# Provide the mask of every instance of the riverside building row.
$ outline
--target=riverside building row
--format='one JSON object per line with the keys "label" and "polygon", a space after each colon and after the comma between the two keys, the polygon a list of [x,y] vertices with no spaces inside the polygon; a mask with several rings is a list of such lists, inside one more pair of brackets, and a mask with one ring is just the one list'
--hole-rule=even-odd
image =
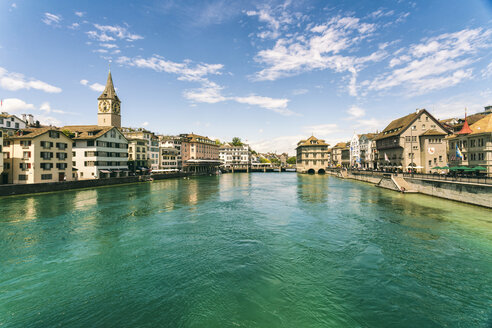
{"label": "riverside building row", "polygon": [[215,172],[221,163],[219,156],[219,145],[209,138],[192,133],[175,136],[161,136],[142,128],[134,129],[121,127],[121,102],[114,88],[111,72],[109,72],[105,89],[98,98],[97,113],[97,125],[73,125],[61,127],[42,126],[30,115],[23,115],[22,118],[4,112],[0,114],[0,184],[13,183],[17,184],[53,182],[128,176],[136,174],[147,174],[152,171],[156,172],[179,171],[202,173]]}
{"label": "riverside building row", "polygon": [[445,173],[453,169],[461,173],[465,171],[475,171],[482,174],[492,175],[492,106],[486,106],[484,112],[473,115],[473,124],[469,125],[467,116],[462,120],[457,119],[440,121],[435,118],[425,109],[419,109],[412,113],[392,121],[384,130],[379,133],[355,134],[350,141],[338,143],[331,148],[322,140],[318,139],[313,136],[306,140],[301,140],[297,145],[297,167],[299,172],[324,172],[325,168],[336,167],[353,168],[369,170],[400,171],[398,172]]}

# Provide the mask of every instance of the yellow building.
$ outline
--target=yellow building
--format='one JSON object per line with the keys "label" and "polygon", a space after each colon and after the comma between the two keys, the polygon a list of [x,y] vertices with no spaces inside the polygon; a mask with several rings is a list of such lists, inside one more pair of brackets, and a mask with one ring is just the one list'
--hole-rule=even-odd
{"label": "yellow building", "polygon": [[143,168],[148,169],[150,160],[148,160],[148,140],[141,138],[134,138],[128,137],[128,162],[129,170],[132,171],[140,170]]}
{"label": "yellow building", "polygon": [[486,168],[486,173],[490,176],[492,176],[492,114],[489,114],[468,127],[467,121],[461,131],[447,138],[448,144],[448,150],[449,166],[467,166],[472,167],[481,166]]}
{"label": "yellow building", "polygon": [[297,154],[296,159],[296,164],[297,172],[304,173],[325,173],[326,168],[329,164],[329,145],[323,140],[312,136],[306,140],[302,140],[298,142],[296,150]]}
{"label": "yellow building", "polygon": [[200,173],[212,173],[216,171],[221,162],[219,159],[219,146],[212,140],[207,137],[198,135],[191,133],[193,134],[181,134],[180,136],[182,141],[181,146],[181,152],[183,167],[185,171]]}
{"label": "yellow building", "polygon": [[47,128],[27,129],[19,131],[16,135],[6,138],[4,144],[4,151],[6,154],[5,164],[6,168],[4,173],[6,174],[8,183],[20,184],[53,182],[64,181],[72,181],[74,176],[72,162],[72,139],[68,137],[60,130],[56,128],[48,127]]}

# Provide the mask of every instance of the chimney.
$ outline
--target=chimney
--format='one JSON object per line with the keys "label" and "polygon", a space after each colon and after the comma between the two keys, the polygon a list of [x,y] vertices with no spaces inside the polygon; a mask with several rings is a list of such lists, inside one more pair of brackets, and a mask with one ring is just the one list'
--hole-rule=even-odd
{"label": "chimney", "polygon": [[35,124],[33,115],[31,114],[29,114],[27,115],[28,125],[33,126]]}
{"label": "chimney", "polygon": [[22,120],[27,123],[27,117],[26,119],[27,115],[26,114],[22,114]]}

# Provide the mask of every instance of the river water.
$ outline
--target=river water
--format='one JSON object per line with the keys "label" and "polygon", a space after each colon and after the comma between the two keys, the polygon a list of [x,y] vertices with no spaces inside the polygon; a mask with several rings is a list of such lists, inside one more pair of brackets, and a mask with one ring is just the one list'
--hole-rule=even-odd
{"label": "river water", "polygon": [[0,199],[0,327],[368,327],[490,327],[492,323],[492,210],[420,195],[404,195],[360,182],[342,180],[327,176],[298,175],[294,173],[253,173],[158,181],[140,184]]}

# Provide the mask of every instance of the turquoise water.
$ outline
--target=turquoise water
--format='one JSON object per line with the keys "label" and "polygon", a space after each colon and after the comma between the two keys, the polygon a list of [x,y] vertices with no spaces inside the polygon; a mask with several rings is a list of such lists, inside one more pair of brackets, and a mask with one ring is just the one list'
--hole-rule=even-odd
{"label": "turquoise water", "polygon": [[367,184],[324,176],[297,175],[293,173],[258,173],[254,174],[232,174],[183,180],[173,180],[106,188],[0,199],[0,327],[374,327],[490,327],[492,320],[492,211],[485,209],[420,195],[403,195]]}

